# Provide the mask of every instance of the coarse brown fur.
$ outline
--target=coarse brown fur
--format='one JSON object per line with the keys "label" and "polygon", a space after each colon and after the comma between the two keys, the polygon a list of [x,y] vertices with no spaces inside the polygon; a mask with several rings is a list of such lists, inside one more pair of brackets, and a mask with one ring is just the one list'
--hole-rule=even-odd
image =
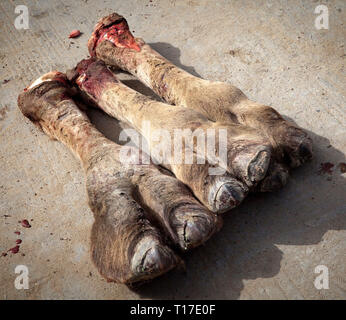
{"label": "coarse brown fur", "polygon": [[[215,164],[215,156],[204,149],[202,150],[195,144],[193,148],[194,161],[191,165],[183,161],[179,163],[174,161],[170,157],[173,147],[170,143],[165,141],[163,148],[163,166],[172,171],[179,180],[190,187],[198,199],[212,211],[219,212],[228,210],[239,204],[246,194],[248,187],[254,187],[265,175],[270,161],[271,145],[253,129],[237,124],[226,124],[218,122],[213,122],[197,111],[177,106],[173,106],[153,100],[131,89],[120,82],[107,68],[103,62],[89,59],[80,62],[73,72],[69,72],[71,80],[75,81],[79,88],[98,104],[100,108],[110,115],[130,125],[142,134],[147,139],[150,149],[154,150],[158,145],[162,144],[152,132],[160,132],[161,128],[168,132],[168,138],[174,137],[176,130],[190,129],[194,132],[198,132],[196,136],[204,140],[204,135],[208,129],[225,130],[227,137],[225,142],[227,150],[227,163],[224,164],[224,168],[227,172],[219,176],[211,176],[208,169]],[[145,130],[145,123],[150,123],[151,131]],[[201,164],[196,161],[201,158],[205,159],[206,164]],[[215,149],[219,152],[219,146],[217,138]],[[183,160],[187,151],[183,148]]]}
{"label": "coarse brown fur", "polygon": [[241,90],[228,83],[205,80],[192,75],[174,65],[154,50],[141,39],[135,38],[136,43],[141,47],[140,52],[124,47],[118,47],[109,41],[102,41],[96,47],[92,45],[97,37],[97,31],[100,26],[104,28],[115,23],[114,15],[110,15],[101,19],[96,26],[88,44],[90,54],[104,61],[106,64],[120,68],[129,72],[136,76],[157,94],[170,104],[177,105],[196,110],[213,121],[219,121],[230,124],[238,123],[255,129],[265,136],[274,148],[273,156],[268,172],[267,178],[263,180],[261,187],[262,191],[272,191],[284,185],[288,177],[288,167],[296,167],[311,159],[312,155],[312,142],[306,132],[291,122],[287,121],[273,108],[249,100]]}
{"label": "coarse brown fur", "polygon": [[[91,238],[91,249],[92,259],[101,274],[109,280],[129,284],[151,279],[171,270],[182,262],[170,247],[169,243],[185,251],[206,241],[221,225],[220,218],[204,208],[181,182],[169,175],[165,174],[152,164],[134,163],[122,163],[120,158],[121,146],[107,139],[92,125],[87,117],[76,105],[71,97],[72,93],[65,76],[55,71],[43,76],[18,97],[18,105],[23,114],[42,129],[47,135],[64,143],[80,159],[86,175],[86,186],[90,207],[94,214],[95,221],[92,227]],[[136,148],[129,150],[136,153]]]}

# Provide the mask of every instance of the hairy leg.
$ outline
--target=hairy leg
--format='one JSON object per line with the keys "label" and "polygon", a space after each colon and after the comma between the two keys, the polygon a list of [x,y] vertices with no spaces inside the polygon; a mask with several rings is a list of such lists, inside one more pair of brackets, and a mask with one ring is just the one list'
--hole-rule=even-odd
{"label": "hairy leg", "polygon": [[[220,226],[220,219],[197,202],[185,186],[173,177],[169,177],[152,164],[122,164],[119,155],[121,147],[104,137],[90,122],[86,115],[80,111],[72,99],[67,77],[58,72],[51,72],[38,79],[18,97],[18,105],[23,114],[44,131],[47,135],[64,143],[80,159],[86,175],[86,185],[90,207],[94,214],[95,221],[92,228],[91,239],[92,258],[100,273],[109,280],[128,284],[154,278],[174,268],[182,261],[166,243],[170,243],[184,250],[197,246],[207,240]],[[151,209],[149,213],[142,208]],[[155,187],[148,185],[155,182]]]}
{"label": "hairy leg", "polygon": [[[288,166],[295,167],[309,160],[312,155],[312,143],[305,131],[288,121],[284,120],[282,116],[271,107],[259,104],[248,99],[242,91],[230,84],[216,81],[210,81],[198,78],[177,67],[160,55],[141,39],[134,38],[130,32],[126,20],[121,16],[115,13],[101,19],[95,27],[88,44],[90,54],[104,61],[110,65],[118,67],[131,73],[137,77],[157,94],[171,104],[180,105],[197,110],[212,120],[233,123],[239,123],[257,129],[270,140],[274,149],[274,154],[267,175],[260,187],[263,191],[270,191],[280,187],[286,183],[288,176]],[[129,45],[129,41],[125,42],[115,33],[109,33],[109,28],[116,28],[121,29],[122,38],[131,39],[133,45]]]}
{"label": "hairy leg", "polygon": [[[208,150],[198,147],[196,143],[192,146],[194,159],[191,165],[183,161],[179,163],[174,162],[166,153],[172,154],[172,147],[170,143],[165,143],[164,161],[163,165],[174,173],[178,179],[189,186],[200,201],[213,211],[224,211],[235,206],[243,199],[248,187],[253,187],[265,176],[269,163],[271,152],[271,147],[268,141],[254,130],[237,124],[225,124],[212,122],[198,112],[182,107],[168,105],[148,98],[122,84],[108,68],[100,61],[89,59],[80,62],[75,69],[69,72],[69,78],[103,110],[110,115],[122,121],[126,122],[137,130],[148,140],[151,150],[155,150],[160,143],[154,134],[163,129],[168,133],[168,138],[173,138],[178,130],[189,130],[197,134],[195,138],[204,140],[206,131],[213,129],[218,133],[222,128],[227,134],[227,138],[216,137],[216,146],[224,143],[224,148],[227,155],[227,160],[224,166],[226,173],[222,175],[223,183],[228,183],[220,190],[220,179],[212,178],[209,173],[210,166],[215,163],[216,157]],[[224,201],[222,207],[214,207],[217,202],[216,197],[226,200],[226,196],[230,197],[228,203]],[[144,127],[149,122],[152,130],[148,132]],[[197,161],[202,158],[206,159],[205,164]],[[222,151],[217,147],[217,153]],[[213,194],[214,198],[209,195]]]}

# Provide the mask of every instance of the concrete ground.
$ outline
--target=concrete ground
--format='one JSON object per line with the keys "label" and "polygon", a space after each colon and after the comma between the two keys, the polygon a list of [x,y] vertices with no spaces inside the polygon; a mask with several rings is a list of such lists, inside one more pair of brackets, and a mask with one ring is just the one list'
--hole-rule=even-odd
{"label": "concrete ground", "polygon": [[[2,0],[0,4],[1,27],[0,38],[0,104],[0,253],[14,247],[16,239],[22,239],[19,252],[0,257],[0,299],[226,299],[346,299],[346,195],[345,174],[339,164],[345,162],[346,140],[345,99],[346,95],[345,70],[346,8],[345,1],[322,1],[329,8],[329,30],[315,29],[315,8],[321,1],[205,1],[159,0],[131,1],[97,0],[57,1]],[[53,69],[64,71],[87,55],[86,43],[94,25],[99,18],[113,11],[119,12],[127,18],[135,36],[141,36],[161,53],[179,66],[205,78],[232,82],[253,99],[272,106],[310,132],[314,142],[315,157],[312,162],[293,172],[289,183],[280,193],[251,195],[240,207],[226,215],[224,228],[205,245],[186,255],[187,273],[175,271],[136,290],[107,282],[98,274],[89,257],[89,232],[94,219],[88,207],[82,171],[79,164],[65,146],[48,138],[22,116],[17,106],[17,95],[32,80]],[[101,131],[110,137],[115,137],[114,126],[115,121],[94,110],[90,115]],[[18,30],[14,28],[15,6],[25,4],[29,10],[29,30]],[[14,286],[16,265],[26,265],[29,271],[29,290],[17,290]],[[329,289],[318,290],[314,285],[318,265],[327,266],[329,273]],[[83,33],[78,39],[67,39],[72,29],[80,29]],[[334,164],[329,173],[319,171],[321,162]],[[33,227],[26,229],[17,222],[27,218]],[[137,81],[128,77],[127,84],[142,90]]]}

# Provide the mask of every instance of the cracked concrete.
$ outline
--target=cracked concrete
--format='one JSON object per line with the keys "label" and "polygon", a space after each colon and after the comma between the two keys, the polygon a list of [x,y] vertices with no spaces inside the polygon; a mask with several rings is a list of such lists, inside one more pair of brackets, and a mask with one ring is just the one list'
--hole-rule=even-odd
{"label": "cracked concrete", "polygon": [[[101,1],[5,0],[0,3],[1,28],[0,37],[0,169],[0,253],[14,247],[16,239],[23,239],[18,253],[0,257],[0,299],[179,299],[346,299],[346,211],[345,200],[346,190],[344,169],[346,144],[345,97],[345,38],[346,6],[343,0],[325,1],[330,17],[328,30],[316,30],[314,9],[321,1],[167,1]],[[21,115],[16,103],[18,93],[41,74],[54,69],[65,71],[87,55],[86,43],[94,24],[100,17],[116,10],[126,17],[135,36],[141,36],[163,55],[188,71],[206,78],[231,82],[240,88],[252,99],[272,106],[310,132],[314,142],[315,157],[311,163],[294,171],[286,188],[278,193],[252,195],[238,208],[228,213],[223,230],[203,246],[186,255],[187,273],[172,272],[136,290],[107,282],[99,276],[89,257],[89,234],[93,219],[87,201],[81,168],[70,152],[60,143],[49,139]],[[91,111],[91,117],[101,131],[115,139],[114,120],[97,111]],[[30,15],[28,31],[14,29],[15,6],[19,4],[27,5]],[[29,290],[16,290],[14,286],[16,265],[26,265],[29,270]],[[316,290],[314,268],[323,264],[329,268],[329,289]],[[146,93],[152,94],[129,75],[122,75],[127,84]],[[68,39],[69,32],[78,28],[83,34],[77,39]],[[23,228],[18,221],[28,219],[32,228]],[[321,170],[321,163],[333,164],[329,171]]]}

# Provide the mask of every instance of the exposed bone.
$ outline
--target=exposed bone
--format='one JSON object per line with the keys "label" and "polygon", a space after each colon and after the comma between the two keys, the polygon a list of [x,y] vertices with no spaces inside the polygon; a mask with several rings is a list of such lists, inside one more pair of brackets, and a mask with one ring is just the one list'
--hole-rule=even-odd
{"label": "exposed bone", "polygon": [[109,280],[128,284],[151,279],[171,270],[182,262],[167,243],[175,245],[184,250],[192,248],[206,241],[221,225],[221,219],[204,208],[191,194],[183,184],[173,177],[162,173],[154,164],[122,164],[119,158],[121,146],[105,138],[90,122],[86,115],[79,109],[71,98],[71,89],[67,86],[68,81],[64,75],[58,72],[51,72],[34,81],[18,98],[18,105],[23,114],[42,129],[47,135],[64,143],[80,159],[86,175],[86,186],[90,207],[94,214],[95,221],[92,227],[91,240],[92,259],[101,274]]}
{"label": "exposed bone", "polygon": [[[261,185],[262,191],[270,191],[280,187],[286,183],[288,176],[287,166],[296,167],[312,158],[312,142],[307,133],[292,123],[283,119],[281,115],[272,108],[249,100],[242,91],[228,83],[205,80],[192,75],[174,65],[154,50],[140,38],[133,39],[141,49],[136,51],[125,45],[119,45],[119,38],[114,34],[108,39],[100,39],[100,33],[106,33],[109,27],[115,25],[120,19],[124,25],[124,18],[115,13],[101,19],[95,27],[88,44],[90,54],[110,65],[118,67],[131,73],[137,77],[157,94],[169,103],[182,106],[199,111],[211,120],[232,123],[239,123],[258,130],[267,137],[274,148],[274,153],[271,165],[268,171],[268,176]],[[132,37],[128,30],[126,38]]]}

